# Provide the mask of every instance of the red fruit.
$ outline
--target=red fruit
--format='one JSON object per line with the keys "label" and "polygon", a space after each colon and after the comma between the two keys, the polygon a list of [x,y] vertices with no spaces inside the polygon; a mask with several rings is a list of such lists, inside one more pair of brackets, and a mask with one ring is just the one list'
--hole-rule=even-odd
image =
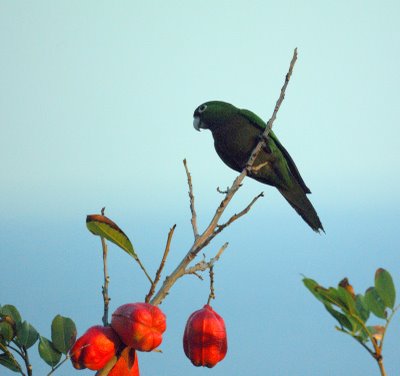
{"label": "red fruit", "polygon": [[117,362],[108,374],[108,376],[140,376],[139,370],[137,353],[134,349],[129,347],[125,347],[118,358]]}
{"label": "red fruit", "polygon": [[212,368],[225,357],[227,350],[227,338],[225,324],[223,318],[216,313],[210,305],[205,305],[203,308],[191,314],[186,325],[183,338],[183,345],[185,354],[195,366],[203,366]]}
{"label": "red fruit", "polygon": [[93,326],[86,331],[74,344],[70,351],[71,360],[74,367],[78,369],[88,368],[92,370],[98,370],[104,367],[116,353],[121,344],[120,340],[118,336],[111,327]]}
{"label": "red fruit", "polygon": [[166,329],[166,318],[164,314],[159,308],[148,303],[131,303],[120,306],[113,314],[112,317],[111,326],[120,337],[123,342],[128,346],[140,351],[151,351],[160,345],[162,341],[162,334]]}

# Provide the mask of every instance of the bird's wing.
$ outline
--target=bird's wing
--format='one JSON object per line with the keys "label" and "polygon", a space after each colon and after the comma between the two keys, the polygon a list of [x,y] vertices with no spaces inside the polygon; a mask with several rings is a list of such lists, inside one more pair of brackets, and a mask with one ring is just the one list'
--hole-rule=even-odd
{"label": "bird's wing", "polygon": [[[310,189],[306,185],[299,172],[293,160],[287,150],[283,146],[275,135],[272,130],[269,132],[269,136],[274,142],[284,157],[290,170],[292,174],[298,182],[304,191],[304,193],[311,193]],[[267,124],[259,117],[251,111],[244,109],[239,110],[240,115],[244,117],[254,126],[262,131],[266,129]]]}

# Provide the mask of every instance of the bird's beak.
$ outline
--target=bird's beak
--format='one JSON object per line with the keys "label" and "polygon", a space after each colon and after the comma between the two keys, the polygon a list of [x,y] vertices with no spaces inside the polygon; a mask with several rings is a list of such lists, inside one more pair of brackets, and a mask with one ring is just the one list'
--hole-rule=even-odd
{"label": "bird's beak", "polygon": [[193,121],[193,125],[196,130],[199,131],[200,131],[201,126],[202,124],[200,118],[196,116],[197,117],[194,117]]}

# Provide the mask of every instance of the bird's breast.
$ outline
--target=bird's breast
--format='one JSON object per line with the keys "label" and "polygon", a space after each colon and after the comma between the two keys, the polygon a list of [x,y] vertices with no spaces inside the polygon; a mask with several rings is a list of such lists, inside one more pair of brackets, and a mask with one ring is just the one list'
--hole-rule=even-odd
{"label": "bird's breast", "polygon": [[212,130],[215,148],[221,159],[230,167],[238,171],[241,171],[245,165],[251,153],[258,141],[258,137],[260,133],[258,130],[253,127],[247,127],[243,124],[233,123]]}

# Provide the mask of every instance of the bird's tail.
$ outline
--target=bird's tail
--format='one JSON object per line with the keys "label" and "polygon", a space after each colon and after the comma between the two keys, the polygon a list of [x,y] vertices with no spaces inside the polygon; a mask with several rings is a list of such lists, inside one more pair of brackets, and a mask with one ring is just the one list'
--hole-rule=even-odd
{"label": "bird's tail", "polygon": [[304,192],[300,186],[298,186],[289,190],[281,189],[278,188],[280,192],[285,198],[289,203],[304,220],[314,231],[319,232],[321,231],[325,232],[321,222],[316,211]]}

